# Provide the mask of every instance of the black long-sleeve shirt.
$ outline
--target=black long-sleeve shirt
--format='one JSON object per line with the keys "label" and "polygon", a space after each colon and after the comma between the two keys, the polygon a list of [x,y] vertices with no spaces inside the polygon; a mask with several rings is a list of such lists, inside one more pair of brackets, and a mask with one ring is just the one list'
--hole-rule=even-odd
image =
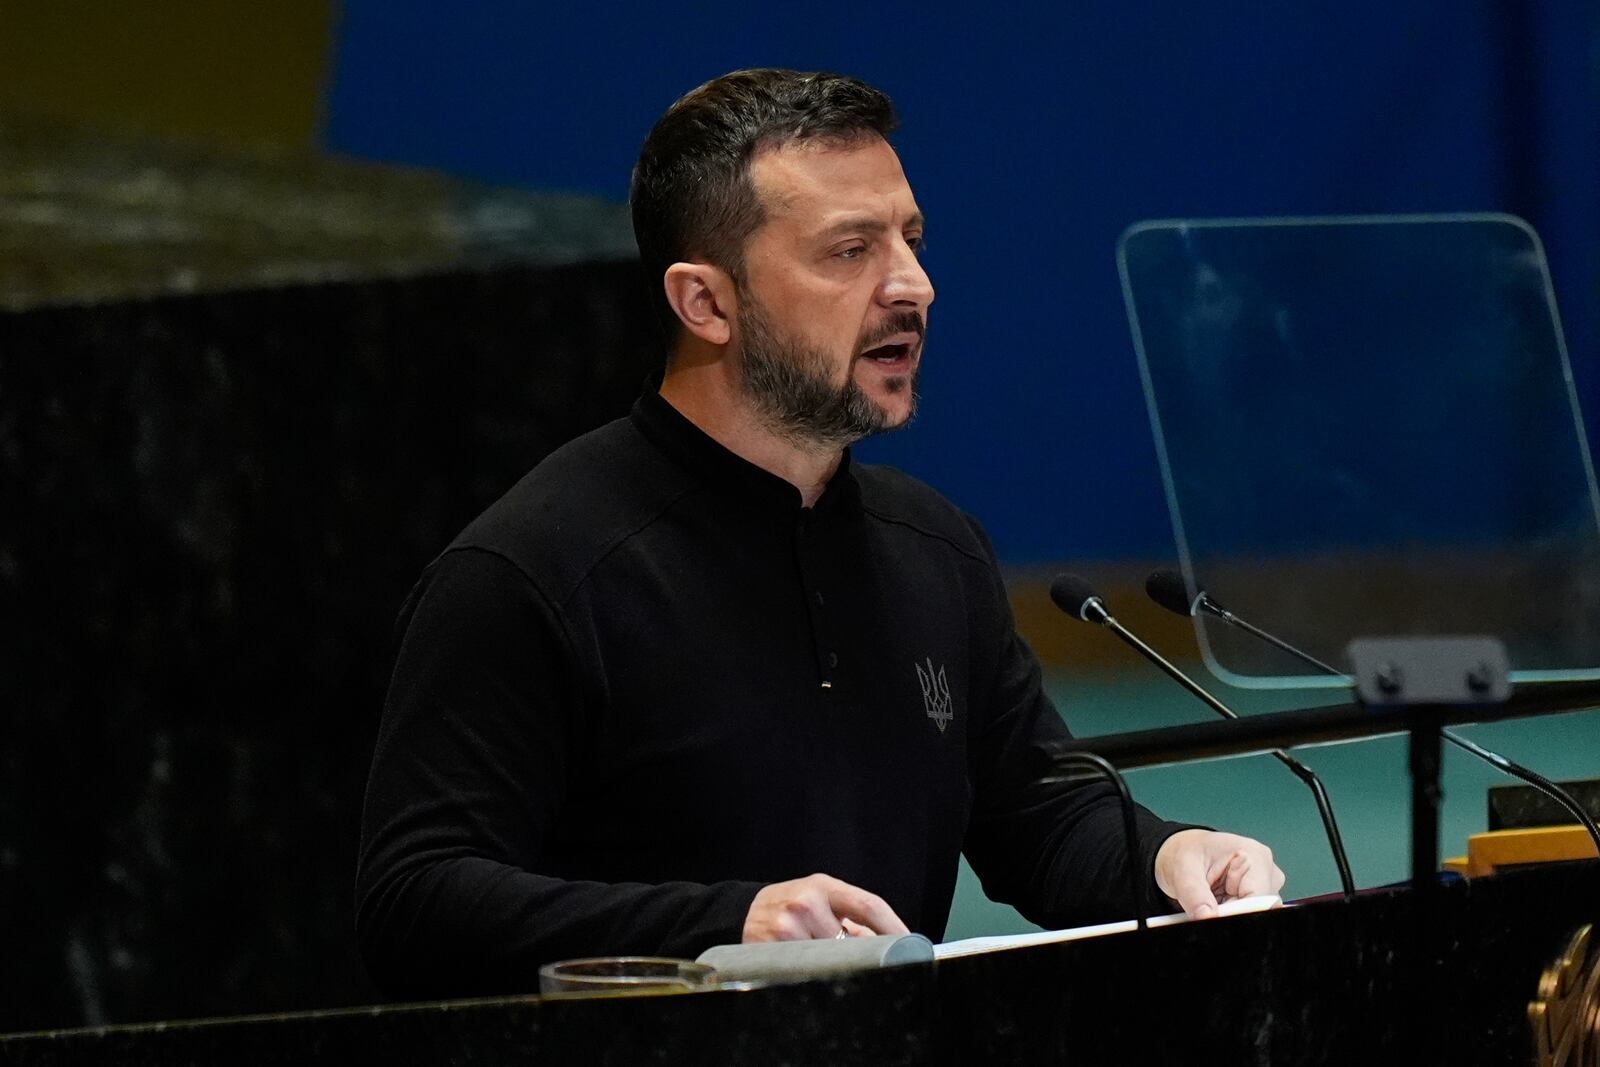
{"label": "black long-sleeve shirt", "polygon": [[[540,962],[596,954],[696,955],[713,944],[737,941],[752,898],[763,885],[821,871],[880,894],[913,930],[942,937],[963,850],[989,893],[1046,926],[1127,914],[1121,815],[1110,787],[1043,784],[1040,746],[1069,736],[1042,691],[1038,663],[1016,632],[991,548],[978,525],[924,485],[891,469],[845,463],[810,510],[792,486],[726,451],[651,391],[631,414],[556,451],[470,526],[426,571],[402,610],[400,647],[369,780],[357,887],[359,940],[373,978],[396,995],[456,995],[533,989]],[[1140,810],[1142,869],[1149,873],[1158,844],[1178,827]]]}

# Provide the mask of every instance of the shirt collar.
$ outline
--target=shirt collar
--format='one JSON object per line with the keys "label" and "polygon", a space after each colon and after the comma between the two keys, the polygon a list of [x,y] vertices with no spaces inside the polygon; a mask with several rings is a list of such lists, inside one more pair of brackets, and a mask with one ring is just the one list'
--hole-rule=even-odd
{"label": "shirt collar", "polygon": [[[631,420],[651,442],[702,481],[762,505],[794,511],[801,510],[801,493],[794,485],[730,451],[698,427],[661,396],[654,381],[648,385],[632,409]],[[851,451],[846,447],[839,466],[813,509],[819,514],[833,510],[845,500],[858,498],[857,484],[851,469]]]}

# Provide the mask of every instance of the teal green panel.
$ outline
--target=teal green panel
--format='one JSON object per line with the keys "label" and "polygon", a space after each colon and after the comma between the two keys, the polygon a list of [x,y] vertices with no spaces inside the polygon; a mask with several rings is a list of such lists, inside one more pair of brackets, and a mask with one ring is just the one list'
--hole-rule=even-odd
{"label": "teal green panel", "polygon": [[[1286,900],[1338,891],[1338,877],[1309,791],[1274,760],[1263,756],[1132,771],[1127,778],[1135,799],[1166,817],[1243,833],[1270,844],[1287,875]],[[1296,750],[1297,755],[1322,776],[1339,820],[1358,889],[1405,880],[1409,870],[1409,785],[1404,738],[1392,738]],[[1081,737],[1203,720],[1210,713],[1159,677],[1137,682],[1051,676],[1048,689],[1073,731]],[[1521,721],[1459,728],[1463,735],[1556,780],[1600,777],[1600,713],[1586,712]],[[1441,847],[1445,855],[1464,854],[1467,835],[1487,829],[1486,790],[1511,780],[1466,753],[1446,744]],[[964,862],[947,939],[1035,929],[1010,907],[990,902]],[[1222,700],[1243,714],[1328,703],[1330,694],[1298,694],[1292,701],[1282,694],[1241,691],[1215,685]]]}

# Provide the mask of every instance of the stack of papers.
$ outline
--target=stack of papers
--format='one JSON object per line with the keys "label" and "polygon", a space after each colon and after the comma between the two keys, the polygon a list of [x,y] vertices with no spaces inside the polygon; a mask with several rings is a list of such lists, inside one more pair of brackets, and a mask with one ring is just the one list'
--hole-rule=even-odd
{"label": "stack of papers", "polygon": [[[1138,924],[1134,919],[1063,930],[964,939],[933,946],[935,960],[949,959],[995,951],[1068,941],[1136,930]],[[1218,908],[1219,917],[1262,911],[1283,906],[1283,901],[1278,894],[1245,897],[1223,903]],[[1151,927],[1163,927],[1194,921],[1182,912],[1150,918],[1147,923]]]}

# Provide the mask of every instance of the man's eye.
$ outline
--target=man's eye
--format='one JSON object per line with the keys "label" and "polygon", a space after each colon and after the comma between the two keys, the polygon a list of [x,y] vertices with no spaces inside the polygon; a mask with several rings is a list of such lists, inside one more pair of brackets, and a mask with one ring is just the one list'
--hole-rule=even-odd
{"label": "man's eye", "polygon": [[859,258],[865,251],[864,246],[853,246],[841,250],[835,254],[838,258],[849,259]]}
{"label": "man's eye", "polygon": [[915,253],[920,254],[925,251],[927,245],[924,237],[920,235],[915,235],[906,238],[906,242],[909,248]]}

